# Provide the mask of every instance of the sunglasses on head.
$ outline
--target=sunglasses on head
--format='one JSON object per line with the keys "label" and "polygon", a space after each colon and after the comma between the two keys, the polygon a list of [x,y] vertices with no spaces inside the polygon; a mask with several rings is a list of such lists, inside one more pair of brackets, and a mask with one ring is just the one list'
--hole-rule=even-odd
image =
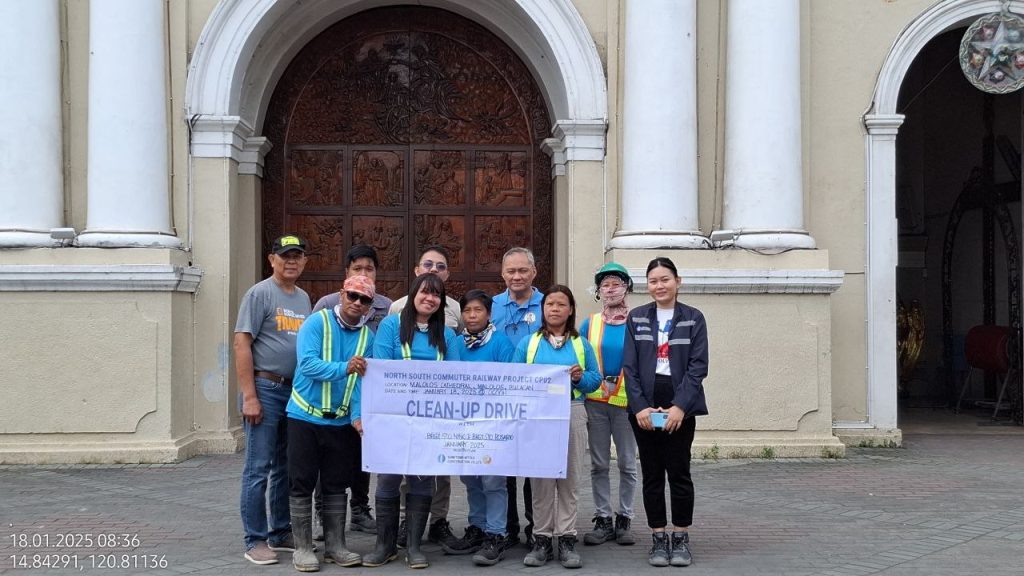
{"label": "sunglasses on head", "polygon": [[347,299],[352,302],[358,302],[364,305],[370,305],[373,301],[373,299],[365,295],[350,291],[346,291],[345,294]]}

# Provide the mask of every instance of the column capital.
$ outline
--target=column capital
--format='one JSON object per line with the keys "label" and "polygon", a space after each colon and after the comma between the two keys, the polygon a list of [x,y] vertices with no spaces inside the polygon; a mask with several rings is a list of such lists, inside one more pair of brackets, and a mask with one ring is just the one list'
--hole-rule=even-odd
{"label": "column capital", "polygon": [[210,158],[230,158],[241,164],[246,151],[247,141],[254,136],[254,130],[251,125],[239,116],[220,116],[202,115],[190,121],[191,137],[191,153],[193,157]]}
{"label": "column capital", "polygon": [[905,119],[905,115],[899,114],[868,114],[863,117],[865,127],[870,135],[875,136],[896,136],[898,131]]}
{"label": "column capital", "polygon": [[605,155],[607,123],[604,119],[594,119],[590,120],[558,120],[552,128],[553,138],[562,142],[566,161],[584,160],[595,161],[604,160]]}
{"label": "column capital", "polygon": [[551,172],[552,177],[562,176],[566,174],[566,147],[563,141],[557,138],[547,138],[542,141],[541,146],[542,151],[549,155],[552,161]]}
{"label": "column capital", "polygon": [[238,174],[253,175],[263,178],[264,162],[266,154],[271,150],[273,145],[266,137],[260,136],[254,136],[245,139],[242,152],[239,155],[239,160]]}

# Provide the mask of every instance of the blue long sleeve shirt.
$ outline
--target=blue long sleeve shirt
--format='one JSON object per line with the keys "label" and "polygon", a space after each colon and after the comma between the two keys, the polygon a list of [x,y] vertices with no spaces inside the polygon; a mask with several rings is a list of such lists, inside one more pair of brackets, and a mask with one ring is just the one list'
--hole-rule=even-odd
{"label": "blue long sleeve shirt", "polygon": [[[543,337],[539,343],[536,355],[534,359],[534,364],[543,364],[573,366],[579,363],[572,342],[567,341],[561,348],[556,349]],[[592,346],[581,336],[585,352],[585,363],[583,375],[580,381],[572,384],[572,388],[580,391],[583,396],[572,400],[582,402],[585,395],[598,389],[602,379],[597,360]],[[520,363],[526,363],[527,353],[530,338],[524,338],[517,345],[513,361]]]}
{"label": "blue long sleeve shirt", "polygon": [[[381,321],[374,342],[372,357],[376,359],[393,360],[403,360],[402,345],[400,338],[400,315],[390,315]],[[430,344],[428,334],[415,330],[411,346],[411,360],[427,360],[434,361],[438,360],[437,349]],[[458,338],[451,328],[445,327],[444,335],[447,351],[442,360],[459,360]]]}
{"label": "blue long sleeve shirt", "polygon": [[[331,362],[326,362],[321,357],[325,331],[323,315],[319,313],[311,314],[300,327],[297,337],[297,367],[293,379],[293,390],[307,403],[319,409],[337,410],[343,400],[348,378],[347,370],[348,362],[355,354],[360,334],[360,329],[349,329],[341,325],[335,314],[329,311],[328,316],[332,337]],[[360,395],[361,377],[356,377],[348,414],[334,419],[321,418],[308,413],[300,407],[294,398],[289,399],[285,412],[290,417],[320,425],[343,426],[359,420],[361,413]],[[329,382],[331,406],[322,406],[324,382]],[[370,330],[364,356],[369,357],[373,346],[374,336]]]}

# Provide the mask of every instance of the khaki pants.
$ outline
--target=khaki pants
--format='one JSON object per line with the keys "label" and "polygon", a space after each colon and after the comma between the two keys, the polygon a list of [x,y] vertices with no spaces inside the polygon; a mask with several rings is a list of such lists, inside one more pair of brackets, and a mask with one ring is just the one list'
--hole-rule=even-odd
{"label": "khaki pants", "polygon": [[576,536],[577,532],[576,527],[578,507],[577,484],[580,476],[587,443],[587,417],[584,403],[573,401],[571,405],[569,439],[567,458],[567,475],[566,479],[531,478],[532,498],[535,525],[534,534],[548,537],[566,535]]}

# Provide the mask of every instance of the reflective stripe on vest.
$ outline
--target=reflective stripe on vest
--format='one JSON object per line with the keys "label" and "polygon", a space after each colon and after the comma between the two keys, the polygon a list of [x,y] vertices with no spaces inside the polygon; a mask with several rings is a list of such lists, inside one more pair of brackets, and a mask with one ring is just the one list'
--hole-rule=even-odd
{"label": "reflective stripe on vest", "polygon": [[[526,364],[533,364],[539,347],[539,344],[543,336],[539,331],[532,334],[527,347]],[[585,347],[580,337],[570,338],[579,364],[581,368],[586,369]],[[573,399],[578,399],[582,397],[582,393],[574,387],[572,390],[572,395]]]}
{"label": "reflective stripe on vest", "polygon": [[[358,373],[350,373],[346,380],[346,385],[342,401],[338,409],[333,411],[329,409],[332,405],[331,390],[331,381],[321,381],[321,409],[313,406],[300,396],[296,389],[292,389],[292,397],[300,408],[310,414],[320,418],[331,419],[348,415],[350,409],[351,397],[358,377]],[[323,319],[324,329],[324,336],[322,342],[321,359],[326,362],[331,362],[333,355],[333,331],[329,313],[326,308],[320,310]],[[364,356],[370,329],[365,325],[361,328],[354,356]]]}
{"label": "reflective stripe on vest", "polygon": [[[403,360],[412,360],[412,352],[410,344],[402,344],[401,346],[402,356]],[[436,352],[436,361],[443,361],[444,359],[443,355],[438,349]]]}
{"label": "reflective stripe on vest", "polygon": [[[599,389],[586,395],[587,400],[608,403],[615,406],[626,407],[628,402],[624,385],[624,374],[621,369],[613,389],[609,389],[609,382],[603,378]],[[601,350],[605,329],[605,325],[602,314],[596,313],[591,316],[587,335],[587,339],[593,347],[601,373],[604,375],[603,358]]]}

